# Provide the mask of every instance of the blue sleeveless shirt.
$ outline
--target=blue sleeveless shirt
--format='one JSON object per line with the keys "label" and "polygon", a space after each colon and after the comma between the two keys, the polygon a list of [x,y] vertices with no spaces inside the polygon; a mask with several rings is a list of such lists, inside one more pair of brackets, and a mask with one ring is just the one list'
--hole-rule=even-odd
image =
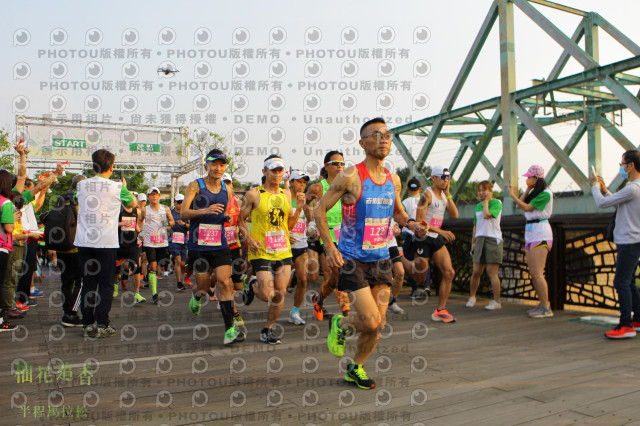
{"label": "blue sleeveless shirt", "polygon": [[338,245],[338,249],[344,258],[352,259],[364,262],[372,262],[389,258],[389,252],[387,246],[389,228],[394,209],[396,194],[391,174],[385,168],[386,178],[384,183],[379,185],[373,182],[363,162],[356,165],[361,181],[361,196],[355,203],[347,204],[342,201],[342,222]]}
{"label": "blue sleeveless shirt", "polygon": [[228,248],[224,230],[225,215],[226,207],[228,203],[228,196],[225,183],[221,183],[221,190],[215,194],[208,190],[203,178],[199,178],[197,181],[199,185],[199,193],[192,202],[190,207],[193,211],[207,208],[213,204],[223,204],[224,208],[223,212],[216,214],[209,214],[190,219],[189,239],[187,245],[188,250],[199,251],[214,251],[223,250]]}

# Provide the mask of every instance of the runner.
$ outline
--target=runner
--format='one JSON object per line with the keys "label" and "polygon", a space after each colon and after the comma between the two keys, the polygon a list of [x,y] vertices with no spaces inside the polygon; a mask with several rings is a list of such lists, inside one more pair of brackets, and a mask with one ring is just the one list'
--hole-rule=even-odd
{"label": "runner", "polygon": [[[226,172],[221,179],[225,184],[228,192],[232,195],[229,201],[229,206],[225,220],[225,235],[231,252],[232,264],[232,273],[231,278],[233,285],[233,292],[243,289],[243,276],[247,271],[247,263],[242,250],[238,233],[239,202],[239,198],[233,191],[233,182],[231,176]],[[232,298],[233,304],[233,316],[234,324],[238,326],[244,326],[245,324],[241,316],[236,307],[234,298]]]}
{"label": "runner", "polygon": [[[320,199],[326,193],[334,179],[344,170],[344,158],[342,153],[334,150],[327,153],[324,159],[324,166],[327,173],[327,178],[311,186],[308,191],[307,196],[310,199]],[[336,289],[339,275],[338,268],[327,265],[327,269],[323,269],[324,280],[319,294],[313,296],[314,310],[314,315],[318,321],[322,321],[324,317],[323,303],[330,294]],[[335,245],[339,239],[342,216],[341,203],[339,200],[327,214],[331,240]],[[350,310],[348,297],[342,291],[336,291],[336,298],[344,316],[348,315]],[[325,240],[321,240],[321,244],[325,245]]]}
{"label": "runner", "polygon": [[[251,281],[244,291],[245,306],[252,303],[254,296],[269,303],[267,322],[261,332],[260,340],[265,343],[274,345],[282,342],[273,335],[272,328],[283,308],[285,293],[290,281],[292,257],[289,232],[296,224],[302,212],[305,201],[304,193],[298,193],[296,212],[291,216],[291,191],[278,187],[283,177],[285,165],[282,159],[274,154],[265,159],[263,171],[265,182],[262,186],[249,190],[245,196],[245,202],[240,212],[239,226],[248,237],[249,250],[248,257],[257,280]],[[247,232],[245,221],[251,215],[251,232]]]}
{"label": "runner", "polygon": [[180,218],[180,214],[183,202],[185,198],[183,194],[177,194],[174,198],[174,208],[170,211],[176,225],[171,228],[172,232],[169,245],[169,252],[172,257],[177,283],[177,290],[182,291],[186,288],[182,280],[182,273],[187,257],[186,237],[189,229],[189,225],[188,221],[184,221]]}
{"label": "runner", "polygon": [[196,273],[196,282],[189,305],[190,310],[193,315],[198,315],[201,310],[201,298],[206,297],[211,281],[211,273],[214,271],[220,294],[220,306],[225,328],[224,344],[228,345],[245,340],[245,333],[241,331],[234,325],[233,314],[233,285],[231,280],[232,268],[231,254],[224,231],[225,213],[232,195],[221,180],[226,168],[228,161],[222,150],[214,149],[206,155],[206,177],[197,179],[189,184],[181,212],[181,219],[190,221],[189,238],[187,245],[189,258],[188,262]]}
{"label": "runner", "polygon": [[402,262],[402,257],[396,239],[401,233],[401,231],[396,222],[392,218],[388,238],[387,247],[389,251],[389,255],[392,262],[393,282],[391,290],[391,297],[389,303],[388,309],[395,314],[404,315],[405,311],[397,304],[397,297],[401,291],[404,280],[404,268]]}
{"label": "runner", "polygon": [[[339,289],[347,292],[355,311],[348,316],[334,315],[331,320],[330,330],[327,342],[330,352],[337,357],[343,357],[346,337],[353,330],[360,332],[353,361],[348,367],[345,379],[364,389],[375,388],[375,382],[368,377],[362,366],[377,345],[380,329],[384,323],[392,280],[389,252],[386,246],[392,215],[398,223],[409,228],[419,236],[425,235],[425,228],[409,219],[399,199],[400,178],[391,175],[382,165],[390,150],[392,136],[383,118],[376,118],[363,124],[360,130],[361,138],[359,142],[366,155],[365,160],[336,177],[315,210],[316,223],[325,244],[327,260],[330,266],[340,268]],[[327,212],[342,198],[343,221],[338,247],[332,242]]]}
{"label": "runner", "polygon": [[[288,318],[288,322],[298,325],[304,325],[305,321],[300,315],[299,311],[305,296],[307,284],[308,264],[307,226],[312,213],[305,200],[304,209],[295,225],[290,231],[292,256],[294,267],[291,274],[291,280],[290,289],[295,289],[294,300],[294,306]],[[299,170],[293,170],[289,178],[292,197],[292,207],[297,209],[296,199],[299,193],[304,194],[304,190],[310,178],[307,174]]]}
{"label": "runner", "polygon": [[[420,182],[417,178],[413,177],[407,182],[407,188],[408,196],[402,202],[405,209],[410,218],[414,218],[415,219],[422,189]],[[422,286],[423,288],[422,292],[418,289],[418,285],[409,273],[407,277],[408,282],[412,290],[410,297],[412,299],[417,299],[423,297],[427,298],[430,296],[429,279],[428,273]],[[407,260],[414,261],[414,254],[412,250],[412,232],[406,228],[402,228],[403,248],[403,255]]]}
{"label": "runner", "polygon": [[157,285],[157,276],[158,264],[167,264],[169,260],[168,249],[168,238],[167,231],[176,224],[168,206],[159,204],[160,192],[157,187],[152,187],[147,192],[149,203],[142,211],[141,221],[144,225],[144,232],[143,253],[145,253],[148,262],[149,276],[149,282],[152,292],[153,303],[157,304],[158,300]]}
{"label": "runner", "polygon": [[419,223],[425,221],[429,224],[430,233],[424,238],[413,236],[412,247],[416,259],[412,262],[403,257],[403,262],[405,269],[418,284],[425,281],[429,266],[429,259],[433,258],[435,264],[442,274],[442,278],[438,291],[439,301],[436,309],[430,317],[434,321],[449,323],[455,322],[455,318],[445,309],[451,291],[452,283],[455,273],[446,244],[455,240],[455,236],[452,232],[441,229],[445,211],[454,219],[458,217],[458,211],[450,193],[450,174],[448,168],[437,165],[432,168],[431,177],[434,186],[428,188],[421,197],[415,218]]}
{"label": "runner", "polygon": [[[119,248],[117,252],[117,260],[116,265],[120,267],[120,274],[123,278],[122,284],[123,290],[127,289],[126,284],[127,276],[132,276],[135,304],[143,303],[147,301],[140,293],[141,274],[140,261],[140,248],[138,244],[138,235],[140,231],[141,217],[141,210],[131,206],[126,206],[122,203],[119,219]],[[115,285],[114,298],[117,293],[118,284],[116,281]]]}

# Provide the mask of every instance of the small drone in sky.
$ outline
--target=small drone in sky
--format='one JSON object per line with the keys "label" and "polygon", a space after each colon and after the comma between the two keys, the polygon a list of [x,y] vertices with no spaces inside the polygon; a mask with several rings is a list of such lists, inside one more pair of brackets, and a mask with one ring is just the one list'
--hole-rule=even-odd
{"label": "small drone in sky", "polygon": [[176,75],[174,74],[180,71],[176,69],[173,69],[169,66],[165,66],[167,67],[161,67],[157,69],[158,74],[159,73],[163,73],[165,76],[172,75]]}

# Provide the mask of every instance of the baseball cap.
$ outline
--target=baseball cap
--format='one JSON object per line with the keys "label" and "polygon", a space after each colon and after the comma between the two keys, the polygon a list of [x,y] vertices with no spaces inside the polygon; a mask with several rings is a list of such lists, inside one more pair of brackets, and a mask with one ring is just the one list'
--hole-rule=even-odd
{"label": "baseball cap", "polygon": [[227,173],[224,173],[222,177],[222,181],[232,181],[231,175]]}
{"label": "baseball cap", "polygon": [[183,201],[185,197],[184,196],[184,195],[179,193],[179,194],[176,195],[174,199],[176,201]]}
{"label": "baseball cap", "polygon": [[408,189],[412,190],[416,190],[420,188],[421,186],[419,180],[415,178],[411,178],[408,182]]}
{"label": "baseball cap", "polygon": [[139,194],[138,195],[138,201],[147,201],[147,198],[145,194],[141,193]]}
{"label": "baseball cap", "polygon": [[285,167],[284,161],[282,159],[273,157],[265,161],[264,166],[264,167],[269,169],[272,170],[280,167],[284,169]]}
{"label": "baseball cap", "polygon": [[289,181],[294,180],[301,179],[305,179],[309,182],[310,178],[304,171],[298,170],[292,170],[289,179]]}
{"label": "baseball cap", "polygon": [[153,191],[158,192],[158,194],[160,194],[160,190],[156,187],[152,187],[147,191],[147,195],[150,195]]}
{"label": "baseball cap", "polygon": [[544,170],[541,166],[537,165],[531,165],[528,170],[523,176],[528,177],[544,178]]}
{"label": "baseball cap", "polygon": [[447,167],[441,165],[437,165],[432,167],[431,174],[432,178],[434,176],[439,177],[445,175],[450,175],[450,173]]}
{"label": "baseball cap", "polygon": [[215,161],[220,160],[224,161],[225,164],[228,163],[228,159],[225,156],[221,155],[212,155],[214,156],[209,156],[206,158],[206,162],[211,162]]}

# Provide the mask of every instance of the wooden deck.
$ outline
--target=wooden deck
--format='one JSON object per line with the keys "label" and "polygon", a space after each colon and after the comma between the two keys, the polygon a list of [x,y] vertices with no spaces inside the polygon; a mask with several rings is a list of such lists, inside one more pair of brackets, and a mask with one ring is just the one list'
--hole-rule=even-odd
{"label": "wooden deck", "polygon": [[[375,390],[361,390],[343,381],[340,368],[347,365],[329,354],[326,346],[327,322],[316,323],[310,306],[302,309],[308,327],[289,325],[286,320],[293,298],[289,295],[276,331],[284,333],[282,345],[270,347],[258,341],[266,305],[257,299],[249,308],[241,308],[248,328],[248,340],[229,349],[222,346],[223,325],[218,311],[213,303],[203,307],[203,314],[194,318],[186,308],[190,292],[173,293],[175,300],[166,306],[155,306],[149,303],[133,307],[121,307],[122,292],[114,303],[110,318],[119,335],[108,339],[84,340],[79,328],[63,329],[58,326],[61,309],[49,305],[49,295],[59,286],[56,278],[48,278],[38,287],[47,293],[23,320],[14,321],[27,328],[28,338],[22,342],[26,329],[0,334],[2,349],[0,424],[245,424],[448,424],[640,424],[640,337],[624,341],[608,341],[603,337],[604,327],[570,321],[585,313],[557,312],[554,318],[537,320],[526,318],[527,305],[505,304],[501,311],[489,312],[482,309],[483,300],[473,309],[464,308],[466,298],[453,296],[448,308],[458,321],[453,324],[434,323],[429,319],[435,300],[413,307],[406,290],[400,295],[400,305],[408,312],[405,317],[390,315],[383,340],[364,366],[377,385]],[[26,377],[11,374],[11,361],[20,359],[27,361],[34,371],[30,382],[16,383]],[[67,380],[47,373],[47,366],[69,363]],[[173,280],[159,280],[159,289],[173,290]],[[346,354],[353,354],[355,339],[349,339]],[[337,310],[334,297],[326,306],[331,313]],[[82,413],[83,400],[87,404],[86,419]],[[89,369],[82,375],[85,362]]]}

